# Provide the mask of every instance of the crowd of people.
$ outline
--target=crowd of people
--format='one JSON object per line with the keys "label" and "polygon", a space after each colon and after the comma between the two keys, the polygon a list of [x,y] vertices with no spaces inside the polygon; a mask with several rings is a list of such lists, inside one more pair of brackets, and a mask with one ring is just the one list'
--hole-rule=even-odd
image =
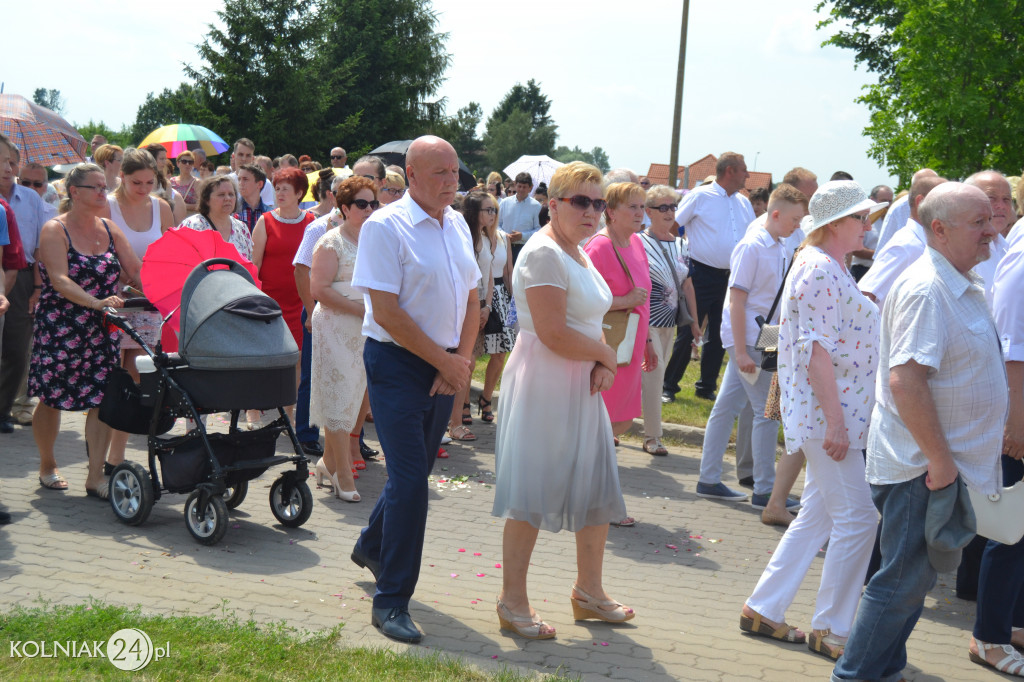
{"label": "crowd of people", "polygon": [[[504,179],[494,172],[467,192],[459,191],[459,162],[452,145],[434,136],[414,140],[401,166],[367,155],[349,166],[341,146],[330,150],[330,168],[304,156],[258,157],[252,141],[239,139],[222,173],[200,151],[182,152],[172,162],[161,145],[125,149],[93,140],[92,158],[51,185],[39,164],[20,164],[19,149],[0,136],[0,434],[30,423],[39,450],[39,484],[47,489],[68,490],[53,453],[62,410],[85,410],[88,496],[107,500],[106,475],[123,459],[128,434],[112,431],[96,415],[108,377],[120,367],[133,374],[140,349],[99,322],[103,307],[122,307],[125,289],[140,290],[139,269],[148,247],[170,228],[214,231],[254,265],[302,352],[296,370],[298,401],[290,413],[319,485],[346,502],[361,501],[355,482],[379,453],[362,440],[363,424],[373,419],[387,472],[386,483],[352,552],[352,561],[372,572],[377,585],[371,620],[387,637],[417,643],[423,636],[407,610],[418,579],[427,512],[426,479],[448,440],[475,441],[473,407],[482,422],[497,421],[494,515],[503,520],[503,586],[495,604],[500,627],[531,640],[556,635],[533,608],[526,588],[532,550],[542,529],[576,533],[578,574],[570,595],[575,618],[620,623],[636,614],[606,591],[601,568],[609,528],[638,522],[628,515],[620,484],[615,450],[620,436],[643,416],[643,451],[657,458],[669,455],[662,440],[662,406],[675,400],[691,359],[701,362],[694,395],[713,402],[703,444],[696,496],[739,503],[749,494],[725,485],[723,460],[735,422],[738,484],[750,490],[762,522],[787,528],[740,614],[740,629],[814,651],[836,660],[833,679],[899,680],[906,664],[906,644],[938,572],[956,569],[974,530],[950,540],[943,524],[974,522],[956,515],[968,486],[986,494],[1024,478],[1024,329],[1014,295],[1024,278],[1024,219],[1019,220],[1010,180],[992,169],[952,182],[921,168],[905,193],[874,185],[868,192],[841,170],[819,187],[816,175],[794,167],[777,187],[746,191],[749,174],[741,154],[727,152],[718,158],[715,174],[689,192],[654,183],[624,168],[606,173],[579,161],[561,166],[544,184],[526,173]],[[969,647],[972,661],[1024,677],[1024,545],[976,542],[963,564],[973,564],[978,620]],[[820,547],[828,542],[811,630],[806,634],[784,620],[788,608]],[[153,313],[132,312],[132,323],[154,344],[162,331]],[[483,388],[474,407],[469,399],[472,367],[488,355]],[[800,501],[789,493],[806,465]],[[780,423],[785,454],[777,454]]]}

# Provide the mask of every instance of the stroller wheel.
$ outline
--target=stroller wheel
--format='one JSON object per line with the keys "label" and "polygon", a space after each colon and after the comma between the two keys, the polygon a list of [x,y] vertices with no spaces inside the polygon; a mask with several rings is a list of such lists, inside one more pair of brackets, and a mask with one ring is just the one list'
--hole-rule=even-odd
{"label": "stroller wheel", "polygon": [[109,499],[114,512],[118,519],[129,525],[140,525],[148,518],[155,502],[152,481],[146,470],[141,464],[126,461],[116,466],[110,477],[109,484]]}
{"label": "stroller wheel", "polygon": [[223,498],[228,509],[235,509],[243,502],[247,494],[248,488],[248,481],[242,481],[234,485],[228,487],[224,493]]}
{"label": "stroller wheel", "polygon": [[272,512],[279,522],[288,527],[299,527],[308,520],[312,512],[312,495],[306,481],[299,481],[292,484],[288,493],[285,493],[287,480],[284,476],[276,480],[272,486],[270,493],[270,506]]}
{"label": "stroller wheel", "polygon": [[228,511],[224,500],[221,496],[213,495],[209,497],[203,518],[199,519],[199,503],[200,491],[196,490],[189,495],[185,507],[185,520],[189,531],[196,540],[202,544],[213,545],[220,541],[226,532],[228,520]]}

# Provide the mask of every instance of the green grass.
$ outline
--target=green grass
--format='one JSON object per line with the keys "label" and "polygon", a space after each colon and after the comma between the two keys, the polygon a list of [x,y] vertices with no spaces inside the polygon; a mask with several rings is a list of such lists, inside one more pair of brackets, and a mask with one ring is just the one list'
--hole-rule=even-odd
{"label": "green grass", "polygon": [[[17,607],[0,617],[0,680],[88,680],[101,678],[143,680],[339,680],[354,682],[420,680],[518,682],[537,678],[504,667],[497,672],[485,672],[453,657],[433,653],[428,655],[399,654],[386,649],[342,648],[338,645],[341,626],[314,633],[300,631],[283,624],[261,625],[251,620],[243,621],[228,613],[219,616],[144,616],[139,608],[127,609],[94,602],[86,605],[66,606]],[[122,672],[104,658],[74,657],[31,658],[10,656],[11,642],[106,642],[114,632],[124,628],[139,628],[149,636],[155,647],[169,645],[169,655],[137,672]],[[576,679],[560,676],[552,679]]]}

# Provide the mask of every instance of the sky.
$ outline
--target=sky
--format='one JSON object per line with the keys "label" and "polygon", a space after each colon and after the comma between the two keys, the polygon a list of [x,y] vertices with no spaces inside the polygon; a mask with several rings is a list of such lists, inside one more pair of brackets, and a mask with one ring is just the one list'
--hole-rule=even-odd
{"label": "sky", "polygon": [[[613,167],[629,167],[643,175],[651,163],[669,163],[682,7],[681,0],[650,0],[634,4],[592,0],[520,0],[511,4],[433,0],[452,60],[438,96],[447,97],[449,114],[473,100],[481,104],[486,117],[515,83],[535,79],[552,103],[550,115],[558,127],[558,145],[604,148]],[[854,68],[853,52],[820,46],[829,33],[817,30],[816,0],[729,1],[693,0],[690,6],[679,164],[726,151],[744,153],[749,169],[770,172],[777,183],[792,166],[808,167],[824,182],[836,169],[848,170],[865,188],[894,180],[867,155],[870,140],[861,133],[868,121],[867,107],[854,101],[874,75]],[[132,122],[147,93],[176,88],[184,79],[182,63],[198,64],[197,50],[222,3],[215,0],[177,0],[172,7],[108,0],[46,2],[46,13],[63,21],[47,21],[41,34],[39,5],[18,2],[5,9],[4,58],[0,64],[4,92],[29,96],[38,87],[59,89],[66,100],[65,118],[73,122],[102,121],[114,128]]]}

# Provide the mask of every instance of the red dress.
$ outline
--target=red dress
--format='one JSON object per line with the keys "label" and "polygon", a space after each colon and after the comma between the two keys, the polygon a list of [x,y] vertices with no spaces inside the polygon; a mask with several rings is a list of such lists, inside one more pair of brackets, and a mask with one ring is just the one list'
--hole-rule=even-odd
{"label": "red dress", "polygon": [[301,243],[305,228],[316,217],[305,210],[296,222],[283,221],[273,211],[262,214],[267,237],[259,273],[264,293],[272,297],[280,306],[283,312],[283,316],[299,348],[302,348],[302,331],[301,316],[303,305],[296,287],[292,262]]}

